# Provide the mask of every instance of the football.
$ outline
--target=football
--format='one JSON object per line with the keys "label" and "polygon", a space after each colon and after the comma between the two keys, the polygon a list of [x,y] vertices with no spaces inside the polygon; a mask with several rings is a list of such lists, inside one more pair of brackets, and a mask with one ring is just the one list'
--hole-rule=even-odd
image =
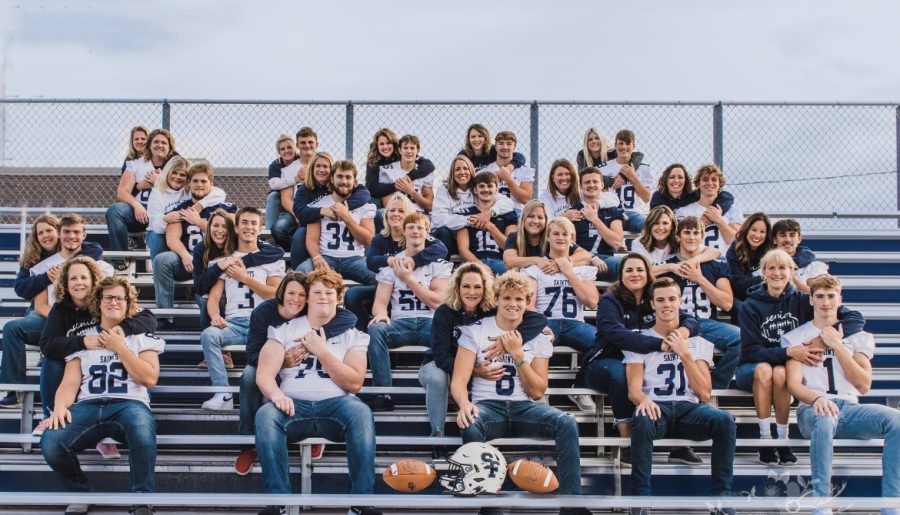
{"label": "football", "polygon": [[508,474],[516,486],[531,493],[542,494],[553,492],[559,487],[559,482],[552,470],[541,464],[533,461],[523,459],[519,459],[512,463],[508,467]]}
{"label": "football", "polygon": [[400,492],[411,493],[418,492],[428,487],[433,483],[437,476],[433,467],[426,463],[418,460],[408,459],[395,462],[385,469],[383,476],[384,481],[393,489]]}

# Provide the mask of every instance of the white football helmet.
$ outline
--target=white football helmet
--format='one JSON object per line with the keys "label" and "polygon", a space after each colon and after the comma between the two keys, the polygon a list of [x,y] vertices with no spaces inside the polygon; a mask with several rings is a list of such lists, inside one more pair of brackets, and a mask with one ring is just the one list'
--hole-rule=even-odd
{"label": "white football helmet", "polygon": [[444,488],[457,495],[475,495],[484,492],[494,494],[499,492],[506,476],[507,464],[505,459],[498,449],[488,444],[477,442],[470,442],[457,449],[448,461],[450,465],[449,471],[439,479]]}

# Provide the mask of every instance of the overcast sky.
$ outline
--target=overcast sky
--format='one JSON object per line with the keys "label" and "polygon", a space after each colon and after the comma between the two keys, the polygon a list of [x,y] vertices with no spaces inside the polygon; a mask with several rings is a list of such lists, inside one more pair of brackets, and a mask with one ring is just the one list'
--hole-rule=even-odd
{"label": "overcast sky", "polygon": [[273,1],[152,0],[148,2],[69,0],[0,0],[0,24],[5,95],[19,97],[285,99],[297,100],[390,99],[418,100],[531,99],[556,100],[729,100],[893,101],[900,99],[900,69],[898,65],[900,2],[831,0],[728,2],[717,1],[563,1],[514,0],[380,1],[326,0],[313,2]]}

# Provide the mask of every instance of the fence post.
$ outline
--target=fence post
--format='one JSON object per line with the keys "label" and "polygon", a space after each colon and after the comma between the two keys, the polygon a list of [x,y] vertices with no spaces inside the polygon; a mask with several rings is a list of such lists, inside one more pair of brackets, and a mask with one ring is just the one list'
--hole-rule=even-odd
{"label": "fence post", "polygon": [[162,128],[168,130],[170,129],[170,105],[166,99],[164,99],[162,105]]}
{"label": "fence post", "polygon": [[[900,211],[900,106],[895,107],[895,129],[896,133],[895,140],[895,162],[897,178],[897,210]],[[896,221],[900,229],[900,218]]]}
{"label": "fence post", "polygon": [[723,106],[722,102],[717,102],[713,108],[713,159],[715,164],[721,168],[724,168],[723,161]]}
{"label": "fence post", "polygon": [[345,159],[349,160],[353,160],[353,152],[354,144],[353,140],[354,130],[354,108],[352,101],[348,101],[345,110]]}
{"label": "fence post", "polygon": [[530,108],[530,154],[531,164],[535,171],[535,180],[533,183],[533,198],[538,199],[538,189],[537,184],[539,184],[538,175],[538,164],[539,154],[538,150],[539,140],[539,116],[538,101],[533,101]]}

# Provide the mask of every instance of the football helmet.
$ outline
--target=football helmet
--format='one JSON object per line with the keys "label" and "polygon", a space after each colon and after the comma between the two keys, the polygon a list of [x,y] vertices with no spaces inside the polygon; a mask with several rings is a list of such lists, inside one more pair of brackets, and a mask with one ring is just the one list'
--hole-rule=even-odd
{"label": "football helmet", "polygon": [[499,492],[506,476],[507,464],[505,459],[498,449],[490,445],[479,442],[470,442],[458,448],[448,460],[450,466],[448,472],[440,477],[440,482],[443,487],[456,495],[475,495],[481,493],[488,493],[495,494]]}

